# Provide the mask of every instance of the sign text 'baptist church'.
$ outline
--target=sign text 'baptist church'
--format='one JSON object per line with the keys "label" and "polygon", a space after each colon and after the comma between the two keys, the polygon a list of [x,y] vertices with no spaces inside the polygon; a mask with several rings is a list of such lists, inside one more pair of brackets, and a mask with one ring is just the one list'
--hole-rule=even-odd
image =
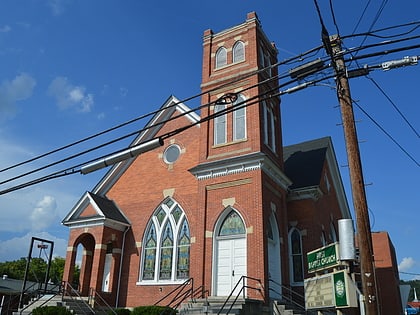
{"label": "sign text 'baptist church'", "polygon": [[338,245],[339,244],[335,243],[313,251],[308,253],[307,256],[308,268],[308,272],[314,272],[335,266],[339,264],[339,260]]}

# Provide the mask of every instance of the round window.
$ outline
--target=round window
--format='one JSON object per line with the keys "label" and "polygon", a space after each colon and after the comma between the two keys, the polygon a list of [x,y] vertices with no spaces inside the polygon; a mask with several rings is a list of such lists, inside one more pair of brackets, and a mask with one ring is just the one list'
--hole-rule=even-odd
{"label": "round window", "polygon": [[163,155],[165,163],[171,164],[177,161],[181,153],[181,150],[179,146],[175,144],[172,144],[166,148]]}

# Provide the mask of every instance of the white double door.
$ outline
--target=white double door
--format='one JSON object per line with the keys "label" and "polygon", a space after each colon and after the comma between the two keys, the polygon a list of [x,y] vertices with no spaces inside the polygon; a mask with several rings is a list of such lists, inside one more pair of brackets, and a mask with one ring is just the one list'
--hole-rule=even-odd
{"label": "white double door", "polygon": [[[240,238],[222,239],[217,240],[217,245],[215,273],[215,280],[216,296],[228,296],[232,291],[242,276],[246,276],[247,272],[247,257],[246,240],[245,236]],[[246,284],[246,278],[244,282],[239,284],[233,293],[233,295],[238,295],[244,283]]]}

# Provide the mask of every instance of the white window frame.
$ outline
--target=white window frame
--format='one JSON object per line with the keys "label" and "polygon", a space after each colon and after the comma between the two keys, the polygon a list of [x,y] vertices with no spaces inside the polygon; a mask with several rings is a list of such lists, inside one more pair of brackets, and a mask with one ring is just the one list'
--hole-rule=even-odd
{"label": "white window frame", "polygon": [[239,40],[239,41],[236,42],[233,47],[233,63],[241,62],[245,60],[245,46],[244,42],[243,42]]}
{"label": "white window frame", "polygon": [[[239,94],[237,99],[234,103],[233,106],[237,105],[241,108],[237,108],[239,109],[233,111],[233,140],[236,141],[246,139],[247,135],[246,114],[246,98],[241,94]],[[241,129],[237,126],[241,124],[243,125],[243,129]]]}
{"label": "white window frame", "polygon": [[217,69],[223,67],[227,65],[227,50],[226,48],[222,46],[216,51],[215,58],[215,68]]}
{"label": "white window frame", "polygon": [[[227,117],[226,113],[221,115],[214,118],[214,145],[218,145],[223,144],[227,142]],[[216,104],[214,107],[214,114],[216,114],[220,111],[222,111],[226,110],[226,105],[224,104]]]}
{"label": "white window frame", "polygon": [[[185,220],[190,233],[190,226],[186,217],[185,212],[179,204],[172,198],[168,197],[160,203],[154,212],[148,223],[143,237],[141,253],[139,279],[137,283],[138,285],[157,284],[165,284],[182,283],[187,279],[183,278],[177,278],[178,254],[180,236]],[[161,259],[162,239],[165,233],[164,230],[168,221],[171,226],[173,237],[173,245],[171,273],[171,279],[159,279],[160,263]],[[154,279],[143,279],[145,254],[147,238],[152,224],[154,225],[156,236],[156,254],[154,270]],[[177,223],[171,213],[177,206],[182,212]],[[165,217],[161,224],[158,219],[157,215],[161,208],[165,211]],[[169,199],[174,203],[169,207],[165,204]],[[191,264],[189,270],[191,273]]]}

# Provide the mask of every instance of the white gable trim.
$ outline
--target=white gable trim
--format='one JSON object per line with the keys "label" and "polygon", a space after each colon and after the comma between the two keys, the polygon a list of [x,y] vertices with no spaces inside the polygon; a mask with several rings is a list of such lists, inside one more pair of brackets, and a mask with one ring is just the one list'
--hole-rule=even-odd
{"label": "white gable trim", "polygon": [[[162,127],[159,123],[167,120],[176,110],[193,124],[195,124],[199,128],[200,116],[193,111],[187,106],[179,101],[175,96],[170,96],[158,112],[149,122],[145,127],[145,131],[139,134],[137,138],[129,145],[132,146],[153,139]],[[104,196],[120,177],[129,167],[135,158],[132,158],[116,164],[109,170],[93,190],[93,193]]]}

